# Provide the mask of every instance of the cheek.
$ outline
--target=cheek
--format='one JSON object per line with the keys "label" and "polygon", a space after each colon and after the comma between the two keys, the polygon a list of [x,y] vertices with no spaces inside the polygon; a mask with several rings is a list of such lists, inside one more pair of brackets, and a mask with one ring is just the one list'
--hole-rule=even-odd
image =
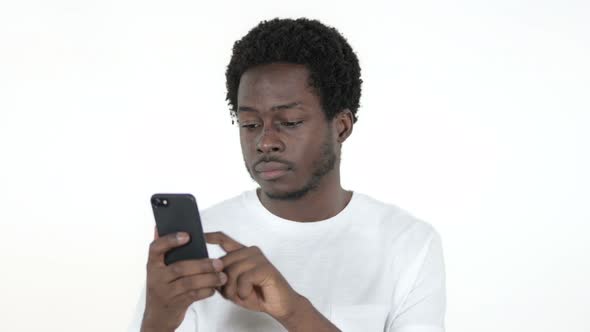
{"label": "cheek", "polygon": [[249,151],[253,149],[254,147],[254,138],[250,135],[241,131],[240,134],[240,144],[242,148],[243,151]]}
{"label": "cheek", "polygon": [[243,157],[245,160],[245,161],[249,162],[252,154],[251,147],[251,143],[247,141],[244,137],[240,136],[240,144]]}
{"label": "cheek", "polygon": [[298,164],[300,169],[305,171],[309,170],[310,171],[316,161],[320,156],[321,148],[321,144],[313,140],[310,140],[308,135],[307,137],[302,137],[298,140],[292,146],[291,155],[294,160]]}

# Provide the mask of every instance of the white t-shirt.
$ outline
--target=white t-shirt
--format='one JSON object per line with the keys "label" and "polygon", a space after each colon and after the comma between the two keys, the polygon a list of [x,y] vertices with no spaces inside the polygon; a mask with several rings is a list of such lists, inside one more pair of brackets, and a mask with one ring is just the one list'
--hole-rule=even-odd
{"label": "white t-shirt", "polygon": [[[342,331],[349,332],[363,331],[412,332],[443,332],[446,300],[444,263],[440,237],[431,225],[415,218],[405,211],[393,205],[380,202],[366,195],[354,192],[349,204],[336,216],[319,222],[295,222],[281,218],[269,212],[260,202],[254,189],[200,212],[205,232],[221,231],[246,246],[256,245],[296,291],[310,300],[314,307]],[[188,309],[185,317],[177,332],[286,331],[278,322],[265,313],[248,311],[223,298],[219,293],[193,304]],[[144,287],[130,331],[139,331],[145,303],[145,291]],[[211,258],[221,257],[226,253],[217,245],[206,244]]]}

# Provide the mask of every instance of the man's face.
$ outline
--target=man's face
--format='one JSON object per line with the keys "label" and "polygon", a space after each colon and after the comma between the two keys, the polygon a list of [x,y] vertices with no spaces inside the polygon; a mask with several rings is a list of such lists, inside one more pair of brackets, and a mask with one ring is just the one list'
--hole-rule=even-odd
{"label": "man's face", "polygon": [[323,177],[334,169],[337,159],[331,125],[326,119],[319,98],[309,85],[309,73],[305,66],[293,64],[271,64],[251,68],[242,75],[238,91],[238,118],[242,151],[246,167],[253,180],[257,182],[270,199],[297,199],[319,186]]}

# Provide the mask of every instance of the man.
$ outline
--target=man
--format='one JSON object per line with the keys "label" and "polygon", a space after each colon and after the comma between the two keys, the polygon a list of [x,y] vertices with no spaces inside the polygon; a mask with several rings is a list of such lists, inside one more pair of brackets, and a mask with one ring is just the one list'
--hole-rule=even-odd
{"label": "man", "polygon": [[167,266],[163,262],[164,252],[187,242],[186,234],[157,236],[150,246],[146,292],[140,302],[132,331],[311,331],[349,331],[444,332],[445,278],[440,236],[430,225],[413,217],[398,207],[380,202],[361,193],[344,190],[340,182],[340,158],[342,145],[351,134],[357,118],[361,88],[360,69],[357,58],[348,43],[337,31],[314,20],[275,19],[262,22],[234,45],[232,58],[227,69],[227,96],[233,118],[237,120],[246,169],[259,188],[218,204],[202,212],[202,220],[211,259],[178,262]]}

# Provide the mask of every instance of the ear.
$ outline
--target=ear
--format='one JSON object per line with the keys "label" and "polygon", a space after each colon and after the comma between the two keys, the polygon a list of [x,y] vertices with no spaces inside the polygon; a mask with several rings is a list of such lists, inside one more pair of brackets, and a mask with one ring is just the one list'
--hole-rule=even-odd
{"label": "ear", "polygon": [[337,136],[337,143],[341,144],[351,135],[353,128],[354,121],[354,117],[352,113],[349,109],[344,109],[337,114],[333,120],[333,124],[334,132]]}

